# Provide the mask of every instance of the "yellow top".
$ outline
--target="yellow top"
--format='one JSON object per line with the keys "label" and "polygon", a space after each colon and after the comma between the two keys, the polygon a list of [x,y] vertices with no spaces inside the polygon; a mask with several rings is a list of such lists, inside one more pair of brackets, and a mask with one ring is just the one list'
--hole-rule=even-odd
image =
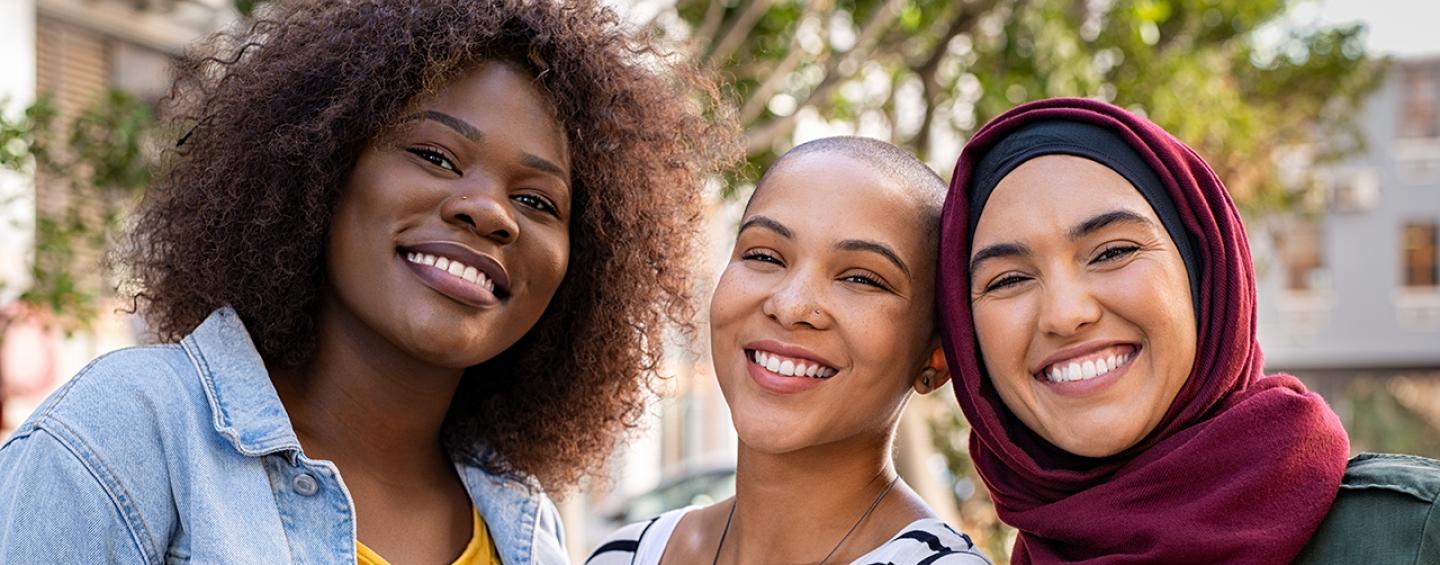
{"label": "yellow top", "polygon": [[[483,520],[477,511],[473,511],[473,532],[471,540],[461,555],[451,565],[502,565],[497,550],[493,544]],[[362,543],[357,538],[357,565],[390,565],[388,561]]]}

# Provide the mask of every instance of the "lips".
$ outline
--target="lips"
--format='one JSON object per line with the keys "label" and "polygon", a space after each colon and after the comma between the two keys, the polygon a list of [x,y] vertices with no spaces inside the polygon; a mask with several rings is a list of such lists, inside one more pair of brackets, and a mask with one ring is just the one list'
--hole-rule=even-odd
{"label": "lips", "polygon": [[498,305],[510,295],[508,275],[497,261],[459,244],[450,242],[430,242],[397,248],[397,255],[424,284],[433,290],[457,302],[476,308],[486,308]]}
{"label": "lips", "polygon": [[468,282],[483,287],[500,299],[508,298],[510,291],[510,283],[508,275],[498,261],[455,242],[427,242],[413,245],[403,246],[398,249],[402,257],[414,264],[430,266]]}

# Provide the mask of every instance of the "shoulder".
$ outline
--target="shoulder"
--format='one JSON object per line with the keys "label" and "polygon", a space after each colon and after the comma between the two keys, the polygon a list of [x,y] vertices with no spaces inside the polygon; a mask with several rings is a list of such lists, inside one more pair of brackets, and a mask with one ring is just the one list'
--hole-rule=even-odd
{"label": "shoulder", "polygon": [[930,518],[915,521],[908,525],[880,547],[856,560],[860,564],[885,563],[900,565],[925,563],[941,565],[954,564],[979,565],[991,563],[975,546],[969,536],[958,531],[941,520]]}
{"label": "shoulder", "polygon": [[[159,553],[158,540],[165,535],[171,490],[156,483],[167,477],[165,444],[175,440],[171,431],[182,422],[194,422],[204,397],[197,380],[180,346],[128,348],[99,357],[54,393],[0,447],[0,477],[27,477],[20,480],[0,480],[0,504],[22,513],[38,513],[51,517],[49,535],[63,536],[61,524],[93,526],[87,535],[100,535],[102,529],[126,539],[147,559]],[[17,551],[30,546],[17,537],[25,531],[4,523],[0,538],[7,538],[9,549]],[[36,532],[36,548],[53,544],[41,541],[44,532]]]}
{"label": "shoulder", "polygon": [[162,449],[167,433],[189,427],[206,412],[203,387],[186,351],[178,345],[127,348],[109,353],[93,361],[43,402],[0,448],[5,451],[14,443],[28,441],[35,433],[52,437],[80,456],[103,453],[153,455]]}
{"label": "shoulder", "polygon": [[161,414],[175,410],[182,392],[201,393],[194,367],[184,349],[177,344],[165,345],[126,348],[105,354],[90,363],[44,401],[16,432],[21,435],[33,426],[44,426],[57,421],[71,427],[83,427],[93,424],[108,424],[114,419],[124,419],[150,414]]}
{"label": "shoulder", "polygon": [[1352,458],[1348,464],[1335,503],[1297,562],[1308,563],[1336,563],[1360,560],[1386,562],[1407,563],[1440,561],[1440,468],[1440,461],[1410,455],[1365,453]]}
{"label": "shoulder", "polygon": [[585,561],[585,565],[652,565],[658,563],[674,529],[683,516],[695,508],[686,507],[669,511],[648,520],[631,523],[619,529],[603,540]]}
{"label": "shoulder", "polygon": [[1440,461],[1414,455],[1363,453],[1352,458],[1347,465],[1341,486],[1341,497],[1349,491],[1379,490],[1412,496],[1420,502],[1433,503],[1440,499]]}

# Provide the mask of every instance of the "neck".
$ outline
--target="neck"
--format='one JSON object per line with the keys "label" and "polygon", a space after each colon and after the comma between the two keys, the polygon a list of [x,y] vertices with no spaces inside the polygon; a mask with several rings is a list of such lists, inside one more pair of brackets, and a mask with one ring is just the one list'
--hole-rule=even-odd
{"label": "neck", "polygon": [[[846,536],[896,476],[889,455],[892,436],[841,442],[780,454],[764,453],[751,449],[741,441],[737,459],[737,480],[734,518],[725,542],[725,555],[738,557],[727,562],[818,562],[846,538],[846,545],[856,535]],[[843,546],[830,561],[848,553]]]}
{"label": "neck", "polygon": [[334,461],[348,474],[357,472],[395,482],[430,482],[437,472],[447,475],[454,474],[440,441],[441,428],[464,370],[440,368],[420,362],[373,332],[357,319],[339,319],[338,309],[322,306],[315,355],[309,363],[294,370],[273,371],[271,376],[307,456]]}

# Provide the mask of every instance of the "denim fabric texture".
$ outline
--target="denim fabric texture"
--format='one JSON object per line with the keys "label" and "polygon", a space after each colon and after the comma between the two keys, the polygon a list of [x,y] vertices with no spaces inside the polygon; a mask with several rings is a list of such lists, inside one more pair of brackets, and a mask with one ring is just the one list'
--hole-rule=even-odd
{"label": "denim fabric texture", "polygon": [[[355,516],[353,502],[335,465],[305,456],[288,417],[243,324],[233,310],[222,307],[179,344],[123,349],[95,360],[48,399],[0,448],[0,563],[355,563]],[[491,474],[477,467],[457,462],[457,471],[489,530],[504,564],[516,565],[568,563],[557,509],[535,482]]]}

